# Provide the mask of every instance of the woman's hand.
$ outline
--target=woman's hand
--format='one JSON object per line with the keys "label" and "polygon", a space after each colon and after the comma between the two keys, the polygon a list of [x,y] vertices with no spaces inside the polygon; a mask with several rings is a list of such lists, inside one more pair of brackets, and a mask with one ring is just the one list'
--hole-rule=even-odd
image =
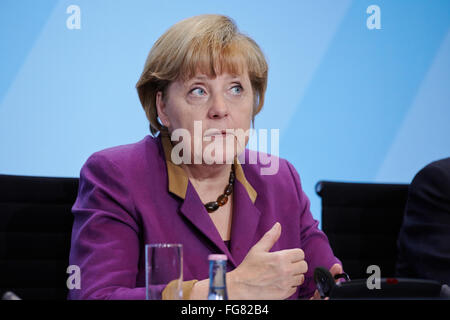
{"label": "woman's hand", "polygon": [[277,222],[250,250],[240,265],[234,270],[227,274],[227,286],[230,299],[285,299],[294,294],[296,290],[304,281],[304,275],[308,269],[303,250],[299,249],[291,249],[274,252],[268,252],[277,241],[281,234],[281,225]]}

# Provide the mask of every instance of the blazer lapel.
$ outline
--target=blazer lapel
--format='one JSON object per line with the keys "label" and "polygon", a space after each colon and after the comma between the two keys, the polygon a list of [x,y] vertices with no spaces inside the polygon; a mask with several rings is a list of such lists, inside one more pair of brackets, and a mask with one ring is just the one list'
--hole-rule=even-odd
{"label": "blazer lapel", "polygon": [[234,204],[231,234],[231,251],[237,266],[241,263],[250,249],[255,243],[255,237],[261,214],[258,208],[255,206],[246,189],[239,180],[236,180],[234,188],[233,197]]}
{"label": "blazer lapel", "polygon": [[226,254],[231,264],[236,268],[236,264],[234,259],[221,237],[217,229],[209,216],[209,214],[200,199],[195,189],[190,182],[188,184],[184,201],[180,208],[181,214],[185,216],[206,238],[214,244],[221,253]]}

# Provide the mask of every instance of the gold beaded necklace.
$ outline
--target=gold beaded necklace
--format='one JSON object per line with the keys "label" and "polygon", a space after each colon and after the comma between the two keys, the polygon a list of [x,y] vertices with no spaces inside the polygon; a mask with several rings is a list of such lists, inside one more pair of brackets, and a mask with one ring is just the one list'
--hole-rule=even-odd
{"label": "gold beaded necklace", "polygon": [[209,202],[204,205],[206,209],[209,213],[216,211],[219,207],[223,206],[227,203],[228,199],[228,197],[232,194],[235,178],[234,168],[234,164],[232,164],[229,180],[229,182],[225,189],[223,194],[218,197],[216,201]]}

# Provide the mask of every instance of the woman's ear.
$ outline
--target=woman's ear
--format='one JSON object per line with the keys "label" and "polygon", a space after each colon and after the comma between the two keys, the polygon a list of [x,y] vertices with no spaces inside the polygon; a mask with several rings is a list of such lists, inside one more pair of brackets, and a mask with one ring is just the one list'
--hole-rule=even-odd
{"label": "woman's ear", "polygon": [[166,113],[166,105],[164,97],[162,91],[158,91],[156,95],[156,103],[157,113],[160,120],[163,126],[169,128],[170,124],[169,118],[168,117]]}

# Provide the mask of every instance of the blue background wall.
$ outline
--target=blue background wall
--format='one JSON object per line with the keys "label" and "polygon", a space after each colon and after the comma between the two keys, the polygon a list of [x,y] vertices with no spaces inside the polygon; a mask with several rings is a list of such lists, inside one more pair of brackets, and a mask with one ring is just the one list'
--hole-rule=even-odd
{"label": "blue background wall", "polygon": [[[254,38],[266,54],[270,67],[268,88],[265,107],[256,120],[255,128],[280,129],[280,155],[293,163],[299,172],[306,192],[311,199],[313,215],[320,220],[320,202],[314,191],[314,184],[320,179],[374,182],[410,182],[416,172],[427,163],[450,155],[450,1],[311,0],[307,1],[225,1],[198,0],[192,1],[58,0],[1,0],[0,9],[0,173],[27,175],[60,176],[78,176],[80,168],[90,154],[104,148],[138,141],[148,134],[148,124],[134,88],[149,50],[156,39],[175,22],[190,16],[205,13],[219,13],[231,16],[237,23],[240,29]],[[70,30],[66,27],[67,7],[74,4],[81,8],[81,30]],[[381,30],[369,30],[366,25],[368,5],[377,4],[381,10]]]}

